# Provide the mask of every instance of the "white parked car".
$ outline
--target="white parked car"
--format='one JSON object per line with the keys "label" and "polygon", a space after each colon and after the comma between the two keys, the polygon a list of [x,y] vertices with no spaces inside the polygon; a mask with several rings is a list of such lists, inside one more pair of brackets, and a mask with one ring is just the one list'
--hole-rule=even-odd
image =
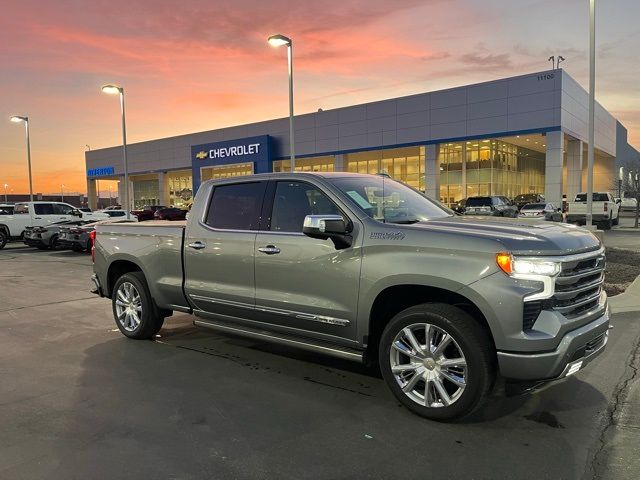
{"label": "white parked car", "polygon": [[96,212],[85,212],[67,203],[57,202],[37,201],[35,202],[27,202],[15,203],[13,214],[0,216],[0,250],[4,247],[9,240],[21,238],[27,227],[31,227],[46,226],[63,221],[77,219],[98,221],[111,218],[107,214]]}

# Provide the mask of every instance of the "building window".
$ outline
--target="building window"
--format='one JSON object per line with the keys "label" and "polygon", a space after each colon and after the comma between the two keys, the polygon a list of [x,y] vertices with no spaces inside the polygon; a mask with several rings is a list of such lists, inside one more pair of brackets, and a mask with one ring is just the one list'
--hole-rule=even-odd
{"label": "building window", "polygon": [[350,153],[345,155],[348,172],[375,174],[385,173],[397,180],[419,190],[424,192],[426,190],[425,175],[425,146],[399,148]]}
{"label": "building window", "polygon": [[155,180],[134,180],[133,185],[134,209],[140,209],[147,205],[157,205],[160,203],[159,194],[160,196],[159,187],[159,183],[157,179]]}
{"label": "building window", "polygon": [[167,174],[167,182],[169,194],[169,204],[174,207],[183,208],[187,207],[193,203],[193,196],[192,175],[190,170],[184,170],[186,171],[172,172]]}
{"label": "building window", "polygon": [[[303,158],[295,158],[295,171],[310,172],[333,172],[335,169],[335,156],[317,156],[319,157]],[[290,172],[290,160],[277,160],[279,161],[274,161],[272,167],[274,172]]]}
{"label": "building window", "polygon": [[249,175],[253,174],[253,163],[249,162],[250,163],[243,163],[209,167],[203,167],[201,170],[201,181],[203,182],[207,180],[232,177]]}

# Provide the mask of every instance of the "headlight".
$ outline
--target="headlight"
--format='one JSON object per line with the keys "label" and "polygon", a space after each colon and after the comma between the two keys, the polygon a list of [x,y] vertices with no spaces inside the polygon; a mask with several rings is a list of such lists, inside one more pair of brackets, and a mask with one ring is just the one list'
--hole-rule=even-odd
{"label": "headlight", "polygon": [[551,277],[557,275],[560,271],[560,263],[534,259],[519,259],[514,257],[509,253],[501,252],[496,255],[496,261],[498,265],[503,271],[509,275],[535,275]]}

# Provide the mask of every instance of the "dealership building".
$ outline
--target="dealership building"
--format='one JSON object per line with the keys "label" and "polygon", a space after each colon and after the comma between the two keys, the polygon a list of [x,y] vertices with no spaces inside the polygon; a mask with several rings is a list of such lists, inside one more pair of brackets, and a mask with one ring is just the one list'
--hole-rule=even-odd
{"label": "dealership building", "polygon": [[[481,195],[502,195],[512,198],[521,193],[543,193],[549,201],[559,203],[565,194],[569,199],[586,187],[588,120],[588,94],[572,77],[559,69],[453,88],[295,116],[295,169],[301,171],[337,171],[387,174],[449,205],[466,197]],[[289,118],[265,121],[143,142],[127,145],[131,199],[134,207],[150,204],[187,206],[201,183],[209,179],[289,170]],[[638,155],[637,151],[628,145],[626,129],[600,105],[596,103],[594,190],[613,190],[617,178],[616,155]],[[119,181],[119,198],[123,198],[124,178],[122,146],[86,151],[88,198],[96,200],[96,182],[105,179]]]}

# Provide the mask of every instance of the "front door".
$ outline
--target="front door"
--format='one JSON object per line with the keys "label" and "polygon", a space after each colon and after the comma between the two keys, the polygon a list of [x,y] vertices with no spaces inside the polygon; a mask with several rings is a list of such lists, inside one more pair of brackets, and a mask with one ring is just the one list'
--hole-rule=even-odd
{"label": "front door", "polygon": [[256,236],[255,251],[256,315],[264,321],[298,334],[338,341],[355,340],[361,257],[358,238],[354,238],[353,246],[342,250],[337,249],[331,240],[312,239],[301,233],[305,215],[318,214],[337,214],[349,219],[332,199],[311,183],[289,180],[276,182],[270,221]]}
{"label": "front door", "polygon": [[254,246],[267,181],[250,181],[245,183],[214,185],[208,197],[207,208],[199,214],[200,218],[192,218],[185,234],[184,268],[185,272],[185,291],[194,309],[211,314],[243,318],[251,315],[254,305],[255,284],[254,279]]}

